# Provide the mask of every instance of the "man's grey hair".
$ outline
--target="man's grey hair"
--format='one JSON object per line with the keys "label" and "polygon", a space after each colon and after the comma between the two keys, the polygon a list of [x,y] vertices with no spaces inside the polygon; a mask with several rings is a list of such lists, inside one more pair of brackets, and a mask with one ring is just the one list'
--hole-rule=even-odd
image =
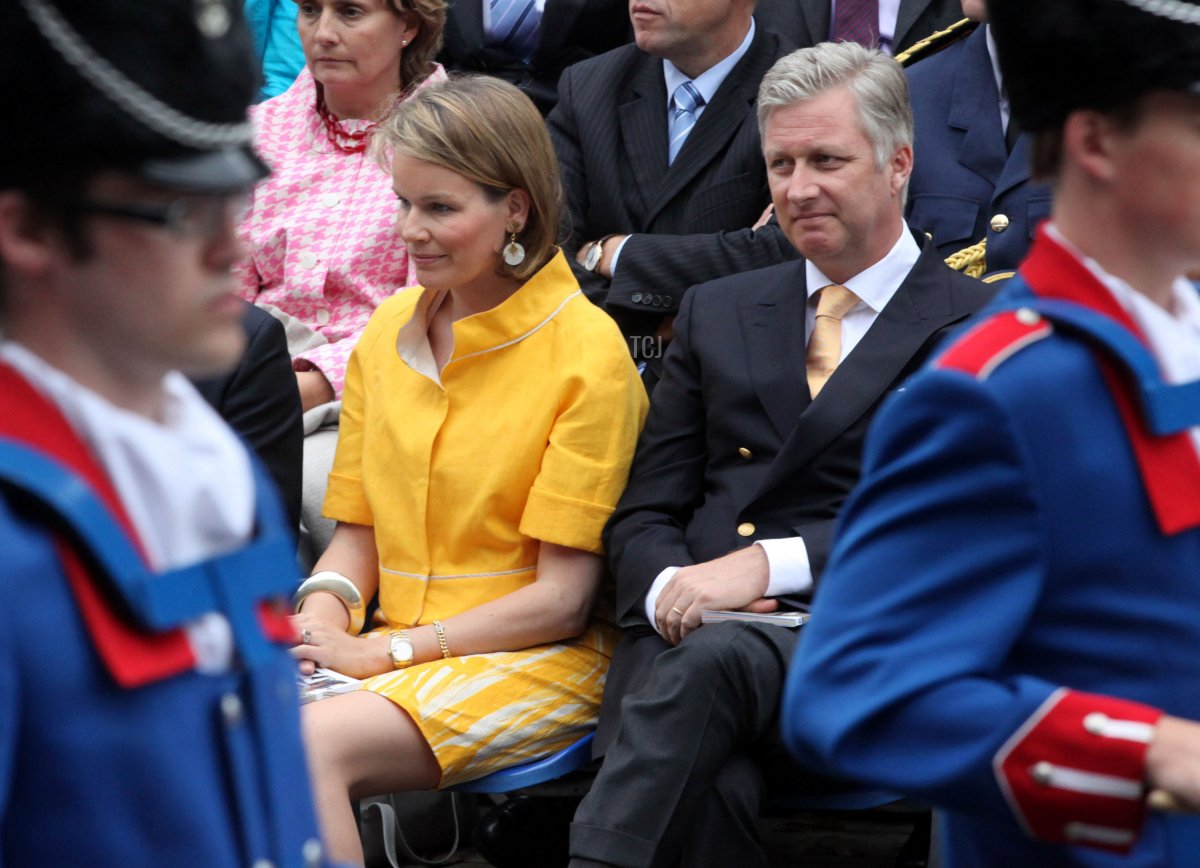
{"label": "man's grey hair", "polygon": [[913,143],[913,122],[906,77],[899,63],[879,50],[866,48],[854,42],[826,43],[792,52],[779,59],[765,75],[760,86],[757,102],[757,113],[760,136],[765,141],[768,120],[775,109],[800,104],[838,87],[847,86],[855,98],[861,127],[873,147],[877,170],[881,170],[899,148]]}

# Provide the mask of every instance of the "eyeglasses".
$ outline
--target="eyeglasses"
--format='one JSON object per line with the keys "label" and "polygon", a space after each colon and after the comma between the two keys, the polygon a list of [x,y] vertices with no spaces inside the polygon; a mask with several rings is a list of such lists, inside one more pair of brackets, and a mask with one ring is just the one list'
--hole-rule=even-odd
{"label": "eyeglasses", "polygon": [[212,237],[231,222],[237,225],[245,214],[248,203],[248,194],[196,195],[186,196],[163,203],[123,203],[83,199],[74,204],[84,213],[141,221],[161,227],[179,238]]}

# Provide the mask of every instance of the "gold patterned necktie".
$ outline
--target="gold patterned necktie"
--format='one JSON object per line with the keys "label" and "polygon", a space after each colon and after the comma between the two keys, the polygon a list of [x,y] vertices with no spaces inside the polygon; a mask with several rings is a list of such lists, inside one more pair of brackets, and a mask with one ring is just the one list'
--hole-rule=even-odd
{"label": "gold patterned necktie", "polygon": [[841,353],[841,320],[859,301],[858,297],[844,286],[833,284],[820,289],[815,320],[807,351],[807,378],[811,396],[815,398],[837,367]]}

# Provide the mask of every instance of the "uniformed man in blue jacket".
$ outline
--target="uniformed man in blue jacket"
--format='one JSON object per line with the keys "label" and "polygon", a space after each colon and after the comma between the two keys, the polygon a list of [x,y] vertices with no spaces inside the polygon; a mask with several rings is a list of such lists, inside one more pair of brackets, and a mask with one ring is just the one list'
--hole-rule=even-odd
{"label": "uniformed man in blue jacket", "polygon": [[266,169],[250,150],[246,108],[256,88],[254,60],[238,2],[226,0],[14,0],[0,5],[0,76],[6,95],[0,145],[0,690],[0,866],[273,866],[295,868],[324,865],[301,744],[295,669],[286,649],[295,639],[283,609],[296,580],[293,547],[275,491],[242,445],[186,379],[222,373],[239,361],[246,338],[231,268],[241,253],[235,230],[241,203]]}
{"label": "uniformed man in blue jacket", "polygon": [[867,442],[863,483],[847,505],[812,618],[799,643],[784,701],[785,738],[802,763],[931,802],[944,812],[944,853],[950,866],[1195,866],[1200,848],[1200,653],[1200,298],[1183,275],[1200,268],[1200,4],[1174,0],[993,0],[988,6],[1013,115],[1032,136],[1033,171],[1056,188],[1052,217],[990,313],[954,341],[883,408]]}

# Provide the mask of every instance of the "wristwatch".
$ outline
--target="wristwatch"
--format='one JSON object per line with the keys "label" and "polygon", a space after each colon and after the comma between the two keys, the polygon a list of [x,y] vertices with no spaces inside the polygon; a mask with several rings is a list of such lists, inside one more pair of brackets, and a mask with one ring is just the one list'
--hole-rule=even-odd
{"label": "wristwatch", "polygon": [[585,256],[583,264],[584,269],[591,273],[595,273],[603,258],[603,246],[606,241],[616,236],[616,234],[608,234],[598,240],[591,243]]}
{"label": "wristwatch", "polygon": [[390,640],[390,655],[395,669],[405,669],[412,665],[414,658],[414,650],[406,630],[394,631],[389,634]]}

